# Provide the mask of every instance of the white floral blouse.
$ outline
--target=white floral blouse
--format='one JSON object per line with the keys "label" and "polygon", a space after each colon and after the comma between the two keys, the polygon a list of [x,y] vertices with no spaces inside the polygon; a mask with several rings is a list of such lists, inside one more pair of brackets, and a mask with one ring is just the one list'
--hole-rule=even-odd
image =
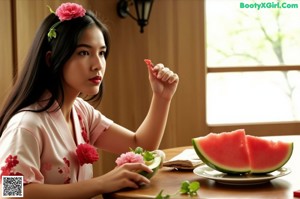
{"label": "white floral blouse", "polygon": [[[78,157],[76,152],[77,146],[85,144],[94,145],[99,136],[114,122],[107,118],[81,98],[77,98],[72,109],[72,117],[74,125],[75,137],[75,142],[62,113],[61,110],[55,111],[45,111],[40,113],[36,113],[29,111],[23,111],[12,117],[7,126],[0,139],[0,184],[3,175],[23,175],[24,183],[35,183],[56,184],[71,183],[92,178],[93,174],[92,164],[82,164]],[[25,109],[36,110],[41,108],[41,104],[36,103]],[[57,107],[58,103],[54,103],[53,108]]]}

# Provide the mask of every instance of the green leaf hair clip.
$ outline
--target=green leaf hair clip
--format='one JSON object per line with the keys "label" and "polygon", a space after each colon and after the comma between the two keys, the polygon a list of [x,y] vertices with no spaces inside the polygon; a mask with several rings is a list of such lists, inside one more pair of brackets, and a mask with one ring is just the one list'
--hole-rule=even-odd
{"label": "green leaf hair clip", "polygon": [[[53,24],[49,30],[48,35],[47,33],[48,38],[48,42],[50,42],[54,37],[55,39],[57,35],[56,30],[55,28],[62,22],[60,21],[56,22],[54,25]],[[48,4],[47,6],[49,9],[50,13],[56,14],[55,13]]]}
{"label": "green leaf hair clip", "polygon": [[58,22],[56,22],[49,30],[48,35],[47,33],[49,43],[52,39],[52,38],[56,38],[57,34],[56,33],[56,29],[55,28],[62,22],[60,21]]}

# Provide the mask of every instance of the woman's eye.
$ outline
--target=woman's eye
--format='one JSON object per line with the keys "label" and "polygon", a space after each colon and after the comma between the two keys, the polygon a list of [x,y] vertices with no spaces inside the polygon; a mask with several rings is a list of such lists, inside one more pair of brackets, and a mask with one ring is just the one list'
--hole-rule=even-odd
{"label": "woman's eye", "polygon": [[107,51],[102,51],[100,52],[99,53],[100,56],[105,56],[106,52]]}
{"label": "woman's eye", "polygon": [[80,51],[79,54],[80,55],[84,56],[89,54],[88,51]]}

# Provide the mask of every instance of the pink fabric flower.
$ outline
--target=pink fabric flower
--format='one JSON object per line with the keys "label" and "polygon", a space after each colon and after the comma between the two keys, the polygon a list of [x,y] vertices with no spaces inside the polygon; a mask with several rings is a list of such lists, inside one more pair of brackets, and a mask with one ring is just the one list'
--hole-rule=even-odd
{"label": "pink fabric flower", "polygon": [[42,172],[45,173],[49,171],[51,171],[52,167],[52,164],[48,162],[49,163],[46,163],[42,164],[41,169]]}
{"label": "pink fabric flower", "polygon": [[88,135],[87,134],[86,129],[83,122],[82,118],[78,113],[78,117],[79,119],[82,132],[83,133],[81,133],[83,138],[86,143],[89,143]]}
{"label": "pink fabric flower", "polygon": [[85,15],[86,11],[81,5],[74,3],[62,3],[57,9],[55,14],[58,16],[60,21],[70,20],[75,18],[82,17]]}
{"label": "pink fabric flower", "polygon": [[121,156],[117,158],[115,162],[118,165],[116,166],[120,166],[126,163],[144,163],[143,156],[140,154],[136,154],[133,152],[129,152],[121,154]]}
{"label": "pink fabric flower", "polygon": [[63,158],[65,165],[63,167],[59,167],[58,170],[59,173],[63,175],[64,179],[64,184],[69,184],[71,180],[70,175],[70,161],[65,157]]}
{"label": "pink fabric flower", "polygon": [[2,174],[1,172],[0,179],[2,179],[2,176],[23,176],[23,174],[19,172],[14,172],[14,168],[19,162],[17,158],[17,156],[15,156],[9,155],[6,159],[5,161],[6,165],[2,167],[1,168]]}
{"label": "pink fabric flower", "polygon": [[10,155],[6,158],[5,162],[7,163],[7,167],[12,168],[16,166],[19,162],[17,158],[17,156],[14,156]]}
{"label": "pink fabric flower", "polygon": [[84,164],[90,164],[98,160],[99,157],[97,152],[96,148],[92,146],[89,144],[79,144],[77,147],[76,151],[77,157],[81,166]]}

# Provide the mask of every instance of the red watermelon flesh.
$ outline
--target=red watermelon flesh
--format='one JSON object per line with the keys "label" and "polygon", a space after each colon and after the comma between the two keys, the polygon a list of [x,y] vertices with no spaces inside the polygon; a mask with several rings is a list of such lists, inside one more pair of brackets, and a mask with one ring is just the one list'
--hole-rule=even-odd
{"label": "red watermelon flesh", "polygon": [[246,144],[245,135],[245,131],[242,129],[231,132],[224,132],[219,134],[211,133],[206,136],[193,139],[193,144],[196,152],[202,161],[211,167],[222,172],[235,174],[238,173],[246,173],[250,171],[250,164]]}
{"label": "red watermelon flesh", "polygon": [[271,172],[276,170],[286,163],[290,158],[291,154],[292,156],[293,145],[292,143],[288,143],[280,141],[276,141],[268,140],[253,136],[249,135],[246,136],[249,154],[250,164],[252,173],[266,173]]}
{"label": "red watermelon flesh", "polygon": [[205,136],[192,139],[194,148],[200,159],[209,166],[216,170],[226,173],[232,174],[255,173],[268,173],[276,170],[283,166],[291,157],[293,149],[293,143],[289,143],[278,141],[277,142],[253,136],[246,135],[244,129],[241,129],[230,132],[216,133],[211,133]]}

